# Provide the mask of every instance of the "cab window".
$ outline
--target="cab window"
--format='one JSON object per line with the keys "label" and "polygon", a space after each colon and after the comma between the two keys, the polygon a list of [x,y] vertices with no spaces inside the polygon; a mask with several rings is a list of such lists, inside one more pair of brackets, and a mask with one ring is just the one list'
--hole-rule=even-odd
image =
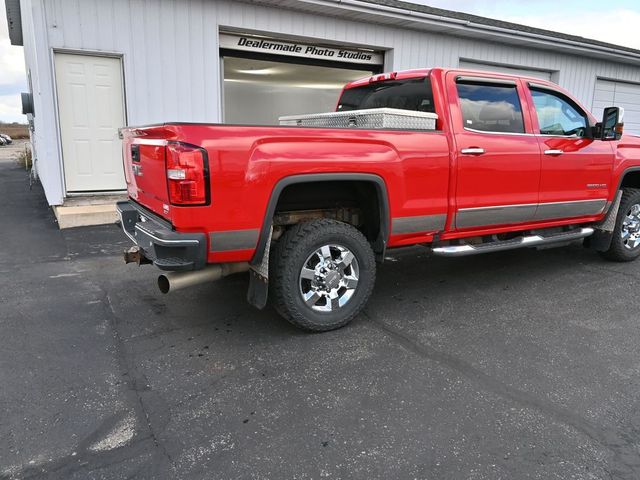
{"label": "cab window", "polygon": [[430,78],[414,78],[402,80],[376,82],[365,85],[344,90],[337,107],[337,111],[346,111],[376,108],[390,108],[435,113],[433,94]]}
{"label": "cab window", "polygon": [[538,120],[540,130],[540,134],[547,135],[570,136],[574,135],[580,137],[585,137],[588,126],[588,120],[586,114],[562,94],[544,89],[538,89],[532,88],[531,93]]}
{"label": "cab window", "polygon": [[524,125],[522,109],[518,93],[515,85],[507,84],[478,83],[457,81],[457,89],[465,128],[486,132],[509,133],[524,133]]}

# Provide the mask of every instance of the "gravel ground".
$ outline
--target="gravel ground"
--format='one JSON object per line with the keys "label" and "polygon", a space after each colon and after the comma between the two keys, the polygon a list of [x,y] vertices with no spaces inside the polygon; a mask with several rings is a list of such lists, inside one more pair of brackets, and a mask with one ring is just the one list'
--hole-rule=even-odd
{"label": "gravel ground", "polygon": [[545,251],[525,250],[456,259],[431,258],[423,249],[390,252],[391,259],[379,268],[377,287],[365,313],[344,329],[324,334],[307,334],[292,328],[270,309],[258,312],[245,303],[246,274],[163,297],[154,287],[157,270],[123,264],[120,253],[129,242],[114,225],[59,231],[38,187],[30,191],[26,173],[9,162],[0,163],[1,232],[0,239],[0,478],[121,479],[318,479],[640,479],[640,298],[638,294],[640,263],[612,264],[578,245]]}
{"label": "gravel ground", "polygon": [[24,151],[24,147],[28,145],[28,140],[13,140],[13,144],[2,146],[0,146],[0,162],[4,162],[8,163],[14,161],[18,154]]}

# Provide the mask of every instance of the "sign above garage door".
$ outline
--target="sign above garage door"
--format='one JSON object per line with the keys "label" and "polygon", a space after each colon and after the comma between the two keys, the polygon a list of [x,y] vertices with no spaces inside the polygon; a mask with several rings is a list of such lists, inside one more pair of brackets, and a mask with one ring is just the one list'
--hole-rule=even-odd
{"label": "sign above garage door", "polygon": [[365,49],[342,48],[330,47],[319,44],[291,42],[249,35],[221,33],[219,43],[221,49],[237,50],[267,54],[289,56],[319,60],[375,65],[382,65],[384,60],[382,52]]}
{"label": "sign above garage door", "polygon": [[484,71],[490,71],[507,74],[521,76],[529,76],[550,81],[551,79],[552,72],[543,70],[531,69],[518,66],[485,64],[485,63],[468,60],[460,59],[459,64],[459,68],[470,69]]}

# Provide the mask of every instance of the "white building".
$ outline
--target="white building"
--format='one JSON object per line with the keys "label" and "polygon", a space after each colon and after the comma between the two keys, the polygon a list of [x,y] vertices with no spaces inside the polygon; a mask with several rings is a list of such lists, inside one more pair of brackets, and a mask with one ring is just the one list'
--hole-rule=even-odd
{"label": "white building", "polygon": [[376,72],[434,66],[471,68],[524,73],[558,82],[598,115],[605,105],[625,106],[626,131],[640,133],[640,51],[588,39],[394,0],[5,0],[12,45],[23,45],[33,106],[32,133],[37,169],[50,205],[61,205],[71,196],[120,192],[125,189],[117,127],[166,121],[274,124],[279,115],[332,110],[343,83]]}

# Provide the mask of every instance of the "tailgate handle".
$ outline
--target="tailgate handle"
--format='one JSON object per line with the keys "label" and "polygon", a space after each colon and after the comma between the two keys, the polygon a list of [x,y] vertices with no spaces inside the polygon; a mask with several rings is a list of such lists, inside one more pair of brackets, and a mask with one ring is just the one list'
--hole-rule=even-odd
{"label": "tailgate handle", "polygon": [[139,144],[135,144],[131,146],[131,160],[134,162],[140,162]]}

